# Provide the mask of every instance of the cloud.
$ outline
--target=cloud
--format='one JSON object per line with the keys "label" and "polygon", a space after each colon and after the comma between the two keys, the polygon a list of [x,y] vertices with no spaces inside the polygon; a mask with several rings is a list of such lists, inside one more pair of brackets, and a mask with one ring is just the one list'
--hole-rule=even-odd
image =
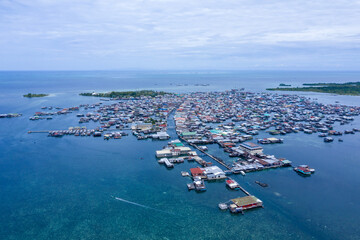
{"label": "cloud", "polygon": [[[320,0],[316,1],[302,0],[287,1],[283,0],[253,1],[247,0],[207,1],[195,0],[186,2],[178,0],[128,0],[124,1],[112,0],[15,0],[0,0],[0,57],[13,61],[0,61],[4,69],[23,68],[90,68],[97,64],[102,68],[107,67],[112,68],[127,67],[151,68],[155,65],[173,68],[188,66],[195,68],[200,61],[206,61],[209,67],[227,68],[236,59],[241,59],[242,68],[265,64],[264,68],[278,68],[286,58],[286,68],[297,67],[309,68],[321,62],[322,67],[332,68],[335,60],[339,61],[337,65],[345,68],[358,69],[360,64],[354,56],[359,53],[360,28],[359,1],[337,0],[332,1]],[[64,59],[51,66],[46,59]],[[130,57],[137,66],[125,63]],[[333,56],[333,60],[326,59],[329,53]],[[123,66],[117,66],[115,62],[123,62]],[[43,49],[40,56],[36,49]],[[267,60],[272,57],[272,61]]]}

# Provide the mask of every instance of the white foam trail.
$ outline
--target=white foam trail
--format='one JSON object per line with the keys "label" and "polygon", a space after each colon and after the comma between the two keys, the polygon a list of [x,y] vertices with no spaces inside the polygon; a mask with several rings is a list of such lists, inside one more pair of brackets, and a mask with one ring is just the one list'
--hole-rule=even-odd
{"label": "white foam trail", "polygon": [[115,199],[120,201],[135,205],[141,207],[149,209],[157,210],[158,209],[154,209],[148,206],[147,206],[133,202],[126,200],[121,198],[115,197]]}
{"label": "white foam trail", "polygon": [[144,205],[129,201],[118,197],[114,197],[116,200],[124,202],[130,204],[144,208],[149,209],[160,212],[168,214],[172,214],[173,215],[172,213],[167,212],[157,209]]}

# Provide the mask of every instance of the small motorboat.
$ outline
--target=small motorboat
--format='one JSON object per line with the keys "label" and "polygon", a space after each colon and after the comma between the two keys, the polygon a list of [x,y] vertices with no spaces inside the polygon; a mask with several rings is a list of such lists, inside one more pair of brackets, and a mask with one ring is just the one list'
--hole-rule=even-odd
{"label": "small motorboat", "polygon": [[268,187],[268,184],[257,181],[254,182],[262,187]]}

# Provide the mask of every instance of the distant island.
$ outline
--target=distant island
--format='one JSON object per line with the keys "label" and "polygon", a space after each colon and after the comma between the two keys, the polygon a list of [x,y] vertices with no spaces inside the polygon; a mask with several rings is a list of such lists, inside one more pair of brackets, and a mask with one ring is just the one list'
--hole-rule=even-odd
{"label": "distant island", "polygon": [[288,86],[292,86],[287,84],[282,83],[280,84],[278,85],[282,87]]}
{"label": "distant island", "polygon": [[342,95],[351,95],[356,96],[360,95],[360,82],[348,82],[346,83],[306,83],[302,84],[307,87],[303,87],[283,88],[278,87],[276,88],[268,88],[265,90],[274,91],[294,91],[311,92],[330,93]]}
{"label": "distant island", "polygon": [[94,93],[96,92],[88,93],[81,93],[78,95],[85,96],[101,97],[108,98],[136,98],[146,96],[154,97],[158,96],[162,96],[166,94],[171,94],[166,92],[161,91],[145,90],[141,90],[139,91],[126,91],[118,92],[114,91],[105,93]]}
{"label": "distant island", "polygon": [[22,96],[25,97],[30,98],[37,97],[45,97],[49,95],[50,94],[37,94],[29,93]]}
{"label": "distant island", "polygon": [[305,83],[301,85],[308,86],[320,86],[333,85],[337,85],[337,83]]}

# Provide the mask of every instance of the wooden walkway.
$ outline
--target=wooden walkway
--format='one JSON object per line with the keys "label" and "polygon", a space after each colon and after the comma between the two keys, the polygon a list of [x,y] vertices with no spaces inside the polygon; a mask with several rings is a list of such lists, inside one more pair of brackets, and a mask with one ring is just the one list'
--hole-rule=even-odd
{"label": "wooden walkway", "polygon": [[50,131],[51,130],[45,131],[47,130],[43,130],[41,131],[28,131],[29,135],[31,133],[49,133]]}
{"label": "wooden walkway", "polygon": [[244,189],[244,188],[239,185],[241,191],[243,191],[247,196],[251,196],[251,194]]}
{"label": "wooden walkway", "polygon": [[179,136],[179,138],[187,143],[191,146],[195,148],[206,155],[214,160],[229,170],[232,169],[222,161],[216,157],[199,148],[196,144],[190,143],[186,140],[183,138]]}

